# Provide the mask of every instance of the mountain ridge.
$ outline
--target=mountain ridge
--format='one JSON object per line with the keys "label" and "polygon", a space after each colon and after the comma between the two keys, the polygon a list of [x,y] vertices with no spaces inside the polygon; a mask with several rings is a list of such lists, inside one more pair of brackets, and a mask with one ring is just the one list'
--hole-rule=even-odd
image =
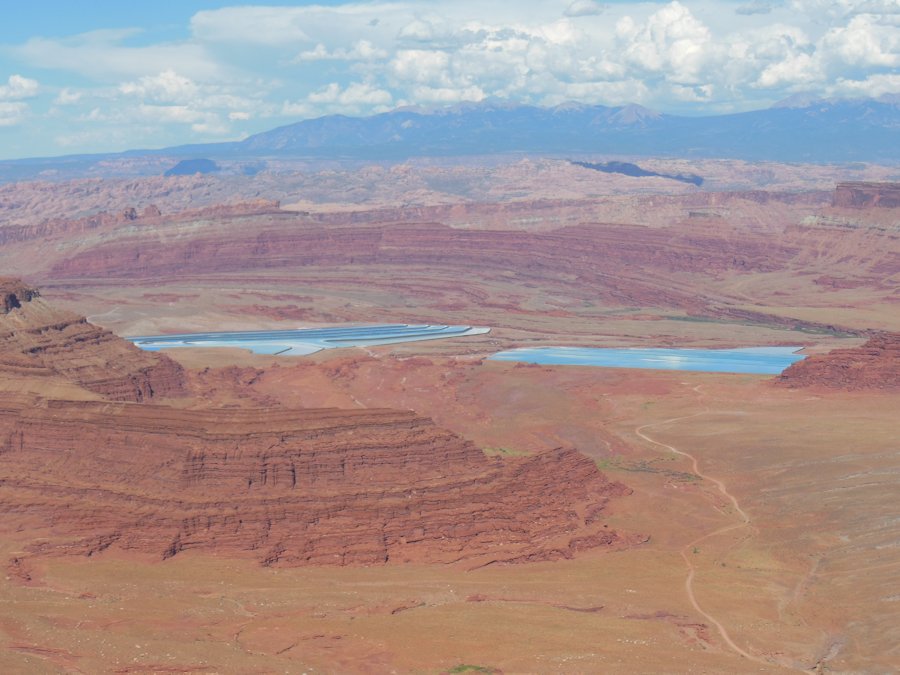
{"label": "mountain ridge", "polygon": [[366,117],[331,115],[299,121],[249,136],[241,141],[189,144],[158,149],[135,149],[114,153],[0,161],[0,181],[19,180],[54,172],[64,174],[105,161],[172,158],[172,165],[183,159],[238,160],[275,159],[397,161],[415,157],[454,157],[514,153],[560,155],[593,154],[820,163],[851,162],[897,163],[896,147],[900,147],[900,106],[895,95],[873,99],[836,100],[796,96],[761,110],[700,117],[688,117],[662,113],[634,104],[614,107],[566,103],[549,108],[494,100],[426,110],[406,107]]}

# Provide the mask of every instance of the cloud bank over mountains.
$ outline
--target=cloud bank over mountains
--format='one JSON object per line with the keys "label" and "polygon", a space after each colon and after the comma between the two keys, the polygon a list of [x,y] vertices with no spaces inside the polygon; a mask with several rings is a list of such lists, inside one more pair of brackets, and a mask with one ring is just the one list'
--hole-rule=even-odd
{"label": "cloud bank over mountains", "polygon": [[513,3],[438,0],[431,2],[367,2],[303,7],[237,6],[195,12],[184,22],[179,39],[160,39],[140,25],[63,37],[33,36],[20,44],[5,44],[0,83],[0,132],[40,136],[44,154],[238,138],[288,121],[334,113],[363,115],[403,106],[436,106],[495,98],[550,106],[569,101],[615,105],[632,102],[668,112],[694,114],[755,109],[797,93],[844,97],[875,97],[900,91],[900,0],[767,0],[600,3],[594,0],[523,0]]}

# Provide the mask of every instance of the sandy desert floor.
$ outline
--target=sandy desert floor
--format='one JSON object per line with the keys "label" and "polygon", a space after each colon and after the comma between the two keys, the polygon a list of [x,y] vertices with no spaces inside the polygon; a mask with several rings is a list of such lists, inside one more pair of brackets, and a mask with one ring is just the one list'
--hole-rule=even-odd
{"label": "sandy desert floor", "polygon": [[[26,583],[14,576],[3,581],[0,625],[6,646],[0,664],[8,672],[464,672],[463,666],[508,672],[777,672],[781,671],[888,672],[897,662],[897,627],[891,616],[900,574],[895,486],[899,466],[893,396],[777,389],[766,377],[568,367],[530,367],[439,357],[411,366],[405,344],[397,355],[392,347],[295,365],[283,359],[244,390],[244,396],[271,396],[286,404],[411,405],[498,455],[574,443],[608,474],[634,488],[634,494],[611,505],[610,526],[649,535],[648,543],[626,551],[584,554],[573,560],[477,569],[410,565],[339,569],[265,569],[249,563],[187,552],[163,563],[112,553],[93,559],[51,559],[35,564]],[[3,554],[15,554],[15,533],[6,534]]]}

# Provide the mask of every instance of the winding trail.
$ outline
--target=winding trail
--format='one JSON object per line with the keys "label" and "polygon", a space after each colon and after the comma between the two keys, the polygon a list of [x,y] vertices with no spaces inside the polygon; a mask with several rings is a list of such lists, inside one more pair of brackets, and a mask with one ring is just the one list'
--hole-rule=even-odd
{"label": "winding trail", "polygon": [[688,570],[685,587],[688,598],[695,610],[715,626],[725,644],[740,656],[754,662],[770,667],[776,664],[751,654],[736,644],[721,621],[701,607],[695,596],[693,585],[696,569],[689,553],[698,543],[721,534],[750,526],[750,518],[722,481],[702,472],[695,456],[673,446],[654,439],[644,433],[644,430],[712,413],[708,408],[700,412],[647,424],[637,427],[634,432],[639,437],[650,443],[687,458],[691,461],[694,473],[702,479],[715,485],[719,493],[731,503],[740,521],[723,527],[703,535],[685,545],[680,552]]}

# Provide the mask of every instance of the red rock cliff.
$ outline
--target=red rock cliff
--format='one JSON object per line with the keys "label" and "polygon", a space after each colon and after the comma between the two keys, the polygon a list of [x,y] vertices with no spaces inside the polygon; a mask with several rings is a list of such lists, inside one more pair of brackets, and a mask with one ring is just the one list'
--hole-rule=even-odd
{"label": "red rock cliff", "polygon": [[481,564],[566,558],[583,549],[621,545],[629,540],[602,525],[602,511],[609,498],[630,492],[622,484],[608,482],[592,461],[573,450],[561,450],[519,459],[492,459],[466,441],[412,412],[384,410],[180,410],[157,405],[57,402],[0,398],[0,511],[5,528],[29,528],[42,543],[30,547],[35,554],[91,554],[111,546],[154,554],[163,559],[188,549],[252,556],[264,564],[374,564],[409,561]]}
{"label": "red rock cliff", "polygon": [[900,334],[887,333],[873,337],[860,347],[834,350],[826,354],[812,356],[802,361],[797,362],[784,371],[777,382],[782,385],[792,387],[818,386],[848,390],[876,389],[900,391]]}
{"label": "red rock cliff", "polygon": [[82,317],[52,307],[43,300],[37,291],[17,280],[0,278],[0,374],[8,378],[23,376],[64,379],[112,400],[139,402],[161,396],[176,396],[184,393],[184,375],[180,366],[165,356],[144,352],[109,332],[92,325]]}
{"label": "red rock cliff", "polygon": [[833,197],[832,203],[834,207],[858,209],[877,207],[900,208],[900,183],[856,182],[845,182],[837,184]]}

